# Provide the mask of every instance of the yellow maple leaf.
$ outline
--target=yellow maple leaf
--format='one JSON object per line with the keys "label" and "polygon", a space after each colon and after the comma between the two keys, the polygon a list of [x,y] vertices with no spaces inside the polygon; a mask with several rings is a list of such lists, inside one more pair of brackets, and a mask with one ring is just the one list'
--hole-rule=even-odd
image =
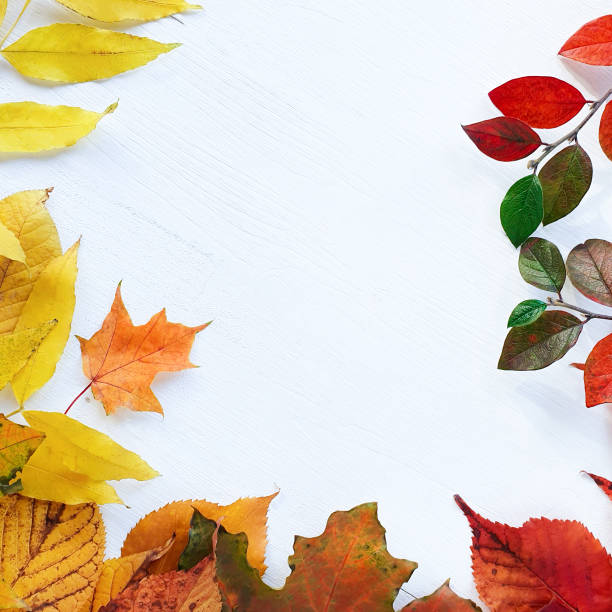
{"label": "yellow maple leaf", "polygon": [[37,411],[24,411],[23,415],[30,426],[46,435],[45,439],[23,468],[21,479],[23,487],[23,494],[40,499],[70,503],[94,502],[99,504],[110,503],[122,503],[115,490],[104,481],[126,479],[147,480],[160,475],[136,454],[124,448],[102,433],[60,413]]}
{"label": "yellow maple leaf", "polygon": [[189,4],[183,0],[57,0],[62,4],[84,16],[105,22],[117,22],[127,20],[146,21],[153,20],[192,9],[201,9],[200,5]]}
{"label": "yellow maple leaf", "polygon": [[79,24],[54,24],[32,30],[14,43],[0,51],[3,57],[25,76],[51,81],[66,82],[81,82],[107,78],[143,65],[181,45],[177,44],[165,44],[146,38]]}
{"label": "yellow maple leaf", "polygon": [[101,118],[115,110],[117,103],[112,104],[104,111],[100,113],[69,106],[50,106],[33,102],[13,102],[0,105],[0,152],[36,152],[71,146],[94,129]]}
{"label": "yellow maple leaf", "polygon": [[55,319],[59,322],[55,327],[44,339],[24,366],[15,376],[12,381],[12,388],[15,396],[21,407],[35,391],[39,389],[51,378],[68,339],[75,303],[75,293],[74,289],[77,272],[77,254],[79,243],[77,242],[64,254],[51,261],[39,277],[21,313],[15,329],[17,331],[38,326],[50,319]]}

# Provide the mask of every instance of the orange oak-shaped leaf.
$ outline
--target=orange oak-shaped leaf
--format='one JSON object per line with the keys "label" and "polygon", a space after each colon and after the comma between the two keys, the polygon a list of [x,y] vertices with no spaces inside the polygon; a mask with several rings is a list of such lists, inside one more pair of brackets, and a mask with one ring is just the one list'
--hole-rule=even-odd
{"label": "orange oak-shaped leaf", "polygon": [[472,546],[473,573],[480,597],[494,612],[537,611],[544,609],[548,612],[565,610],[587,612],[609,612],[612,608],[612,559],[597,539],[580,522],[564,520],[531,519],[518,528],[490,521],[473,511],[458,495],[455,500],[467,518],[473,533]]}
{"label": "orange oak-shaped leaf", "polygon": [[229,505],[223,506],[202,500],[190,500],[171,503],[149,514],[136,524],[126,537],[121,553],[124,556],[152,549],[162,544],[175,534],[174,543],[166,554],[150,566],[150,572],[158,574],[177,569],[179,557],[187,545],[190,523],[194,508],[211,521],[219,521],[229,533],[247,533],[248,543],[247,561],[263,575],[266,567],[264,562],[267,537],[267,514],[270,503],[278,493],[263,497],[241,498]]}
{"label": "orange oak-shaped leaf", "polygon": [[90,380],[94,397],[102,402],[107,415],[113,413],[118,407],[123,406],[135,411],[149,411],[163,413],[162,407],[149,387],[158,372],[176,371],[193,367],[189,360],[189,354],[196,334],[210,324],[193,327],[167,322],[165,309],[153,316],[146,325],[134,326],[122,301],[119,284],[112,307],[101,328],[88,340],[79,337],[83,360],[83,371]]}
{"label": "orange oak-shaped leaf", "polygon": [[222,610],[221,598],[215,578],[215,561],[212,555],[205,558],[188,571],[174,571],[159,575],[150,576],[127,588],[116,598],[102,608],[99,612],[143,612],[147,611],[164,612],[218,612]]}
{"label": "orange oak-shaped leaf", "polygon": [[591,473],[587,473],[592,479],[607,496],[612,501],[612,482],[609,480],[600,476]]}
{"label": "orange oak-shaped leaf", "polygon": [[454,593],[449,585],[449,580],[430,595],[416,600],[412,602],[403,608],[401,612],[469,612],[482,611],[479,607],[470,600],[461,598]]}
{"label": "orange oak-shaped leaf", "polygon": [[612,333],[602,339],[594,346],[585,363],[581,368],[579,363],[574,366],[584,370],[585,399],[587,407],[591,407],[608,402],[612,402]]}

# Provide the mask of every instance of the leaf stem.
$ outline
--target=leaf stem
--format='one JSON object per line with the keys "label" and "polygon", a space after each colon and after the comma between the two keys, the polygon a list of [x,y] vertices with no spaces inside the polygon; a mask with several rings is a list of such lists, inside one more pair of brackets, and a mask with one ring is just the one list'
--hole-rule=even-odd
{"label": "leaf stem", "polygon": [[535,173],[540,163],[554,150],[565,142],[571,143],[573,141],[577,141],[577,137],[579,132],[593,116],[597,111],[608,99],[612,94],[612,89],[609,89],[602,97],[597,100],[590,102],[591,106],[589,112],[579,124],[571,131],[557,140],[549,144],[545,145],[543,152],[539,157],[529,161],[527,166]]}
{"label": "leaf stem", "polygon": [[68,414],[68,413],[72,407],[76,402],[83,394],[87,392],[92,385],[93,381],[90,381],[88,385],[74,398],[65,411],[64,414]]}
{"label": "leaf stem", "polygon": [[612,315],[608,315],[596,313],[587,310],[578,306],[573,305],[569,304],[561,299],[558,299],[549,297],[547,300],[548,304],[555,306],[566,308],[580,313],[586,316],[586,320],[583,322],[585,323],[595,318],[597,319],[612,320]]}

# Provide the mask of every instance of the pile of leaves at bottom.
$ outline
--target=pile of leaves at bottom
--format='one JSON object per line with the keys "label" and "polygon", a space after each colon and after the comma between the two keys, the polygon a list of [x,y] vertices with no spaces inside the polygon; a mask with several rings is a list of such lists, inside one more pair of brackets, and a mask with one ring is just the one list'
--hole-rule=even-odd
{"label": "pile of leaves at bottom", "polygon": [[[312,538],[296,537],[290,563],[291,573],[282,589],[273,589],[262,582],[268,505],[275,496],[241,499],[226,507],[203,501],[174,502],[146,516],[130,531],[123,545],[121,557],[104,561],[104,528],[97,504],[64,505],[14,494],[0,498],[0,574],[3,580],[0,592],[0,609],[23,609],[66,612],[124,612],[154,610],[161,612],[209,612],[218,611],[391,612],[400,586],[409,579],[418,564],[392,557],[386,549],[385,531],[378,521],[376,504],[370,503],[332,514],[322,535]],[[459,496],[455,500],[466,515],[473,532],[472,556],[475,581],[481,598],[493,611],[559,611],[602,612],[612,610],[612,559],[586,527],[574,521],[531,519],[519,528],[492,522],[473,511]],[[411,602],[401,612],[472,612],[481,608],[455,594],[447,582],[431,595]],[[612,482],[593,475],[595,481],[612,499]]]}

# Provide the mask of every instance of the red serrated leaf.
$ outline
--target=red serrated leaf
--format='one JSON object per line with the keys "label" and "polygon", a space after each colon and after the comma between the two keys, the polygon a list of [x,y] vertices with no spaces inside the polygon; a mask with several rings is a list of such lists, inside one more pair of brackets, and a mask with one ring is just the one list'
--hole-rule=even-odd
{"label": "red serrated leaf", "polygon": [[601,117],[599,129],[599,141],[602,149],[608,158],[612,160],[612,102],[608,102],[605,107]]}
{"label": "red serrated leaf", "polygon": [[612,501],[612,481],[597,475],[591,473],[585,472],[598,486],[608,497]]}
{"label": "red serrated leaf", "polygon": [[612,559],[597,539],[580,522],[564,520],[531,519],[518,528],[490,521],[473,511],[458,495],[455,500],[467,518],[473,533],[472,546],[473,572],[480,598],[493,610],[502,611],[520,610],[526,612],[539,610],[556,611],[609,612],[612,608]]}
{"label": "red serrated leaf", "polygon": [[519,119],[534,128],[554,128],[566,123],[580,111],[586,102],[581,92],[567,82],[553,77],[539,76],[530,76],[513,79],[489,92],[489,96],[494,105],[505,115]]}
{"label": "red serrated leaf", "polygon": [[498,117],[468,125],[462,127],[468,136],[483,153],[499,161],[514,161],[526,157],[536,150],[542,143],[540,137],[526,124],[518,119],[510,117]]}
{"label": "red serrated leaf", "polygon": [[603,403],[612,402],[612,333],[598,342],[592,350],[587,359],[584,368],[584,378],[586,405],[588,407],[592,407]]}
{"label": "red serrated leaf", "polygon": [[607,15],[591,21],[584,25],[574,34],[569,38],[560,50],[559,54],[570,59],[586,64],[603,66],[612,65],[612,15]]}

